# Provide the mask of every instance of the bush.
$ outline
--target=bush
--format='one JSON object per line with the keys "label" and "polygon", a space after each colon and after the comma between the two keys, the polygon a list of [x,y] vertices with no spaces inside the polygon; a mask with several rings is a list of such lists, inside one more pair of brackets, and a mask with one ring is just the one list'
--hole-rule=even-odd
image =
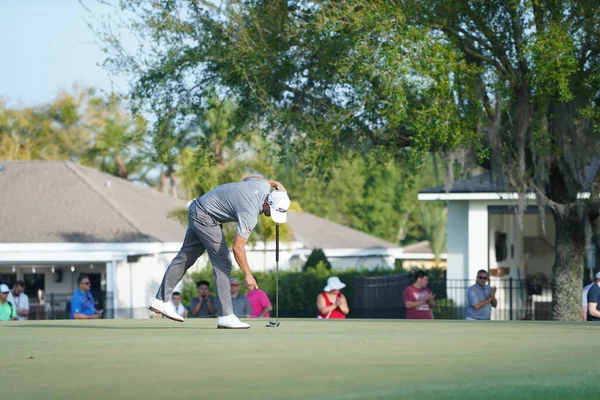
{"label": "bush", "polygon": [[436,306],[434,310],[434,319],[458,319],[458,311],[456,303],[450,299],[443,298],[441,299],[436,299]]}
{"label": "bush", "polygon": [[310,269],[315,269],[321,263],[327,270],[331,270],[332,267],[322,249],[314,249],[309,256],[306,262],[303,267],[303,271],[305,272]]}
{"label": "bush", "polygon": [[[325,287],[327,278],[331,276],[336,276],[347,285],[342,291],[346,297],[351,310],[349,316],[352,316],[354,281],[355,276],[373,276],[390,275],[393,271],[386,269],[367,270],[363,269],[351,269],[340,271],[330,271],[324,263],[318,263],[315,268],[311,268],[305,272],[279,271],[279,295],[280,317],[316,317],[317,313],[316,304],[317,297]],[[211,283],[210,289],[211,295],[215,295],[211,264],[207,268],[199,272],[194,272],[186,276],[182,293],[182,302],[187,306],[192,298],[197,296],[196,282],[204,279]],[[275,308],[275,270],[264,273],[256,272],[255,276],[258,280],[260,288],[265,291]],[[239,293],[246,294],[246,290],[243,286],[244,279],[242,271],[235,267],[232,276],[238,278],[242,284]]]}

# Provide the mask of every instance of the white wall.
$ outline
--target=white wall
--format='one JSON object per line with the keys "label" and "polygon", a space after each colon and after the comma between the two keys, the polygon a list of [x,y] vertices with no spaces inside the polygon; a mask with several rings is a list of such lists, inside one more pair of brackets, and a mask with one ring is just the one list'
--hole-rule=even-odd
{"label": "white wall", "polygon": [[447,272],[447,279],[464,279],[467,274],[469,245],[469,233],[468,229],[469,211],[469,203],[466,201],[452,201],[448,203],[447,226],[447,261],[448,265]]}
{"label": "white wall", "polygon": [[488,251],[488,203],[479,201],[470,201],[468,213],[468,266],[465,278],[472,279],[476,276],[478,270],[483,269],[487,269]]}

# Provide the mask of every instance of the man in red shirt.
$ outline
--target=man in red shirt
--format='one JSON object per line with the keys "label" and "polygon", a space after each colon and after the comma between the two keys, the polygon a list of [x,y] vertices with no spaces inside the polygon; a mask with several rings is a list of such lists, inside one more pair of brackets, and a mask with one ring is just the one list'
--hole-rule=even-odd
{"label": "man in red shirt", "polygon": [[428,282],[428,274],[424,271],[418,271],[416,274],[416,278],[414,283],[406,288],[403,293],[403,299],[406,309],[406,319],[431,319],[433,318],[431,309],[435,307],[435,296],[429,288],[427,288]]}

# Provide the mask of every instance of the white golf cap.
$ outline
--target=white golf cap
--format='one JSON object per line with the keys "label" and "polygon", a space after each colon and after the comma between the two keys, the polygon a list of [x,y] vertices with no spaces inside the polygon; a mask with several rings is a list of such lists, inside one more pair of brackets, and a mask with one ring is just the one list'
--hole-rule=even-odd
{"label": "white golf cap", "polygon": [[0,293],[8,293],[10,291],[8,286],[5,284],[0,284]]}
{"label": "white golf cap", "polygon": [[285,223],[287,219],[287,215],[286,214],[291,204],[291,202],[286,192],[276,190],[268,194],[268,201],[270,208],[271,216],[272,220],[276,223]]}
{"label": "white golf cap", "polygon": [[341,282],[339,278],[335,276],[329,278],[328,277],[327,284],[324,289],[325,292],[329,292],[329,291],[342,289],[346,286],[345,284]]}

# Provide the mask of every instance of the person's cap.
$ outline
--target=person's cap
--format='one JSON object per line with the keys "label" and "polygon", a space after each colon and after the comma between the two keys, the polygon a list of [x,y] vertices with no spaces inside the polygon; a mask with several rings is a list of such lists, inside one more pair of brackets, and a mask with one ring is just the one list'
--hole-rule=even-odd
{"label": "person's cap", "polygon": [[287,219],[287,215],[286,214],[291,204],[291,202],[286,192],[276,190],[268,194],[268,203],[270,207],[271,216],[272,220],[276,223],[285,223]]}
{"label": "person's cap", "polygon": [[237,278],[230,278],[230,284],[238,284],[239,286],[239,282]]}
{"label": "person's cap", "polygon": [[5,284],[0,284],[0,293],[8,293],[10,291],[8,286]]}
{"label": "person's cap", "polygon": [[345,284],[341,282],[339,278],[334,276],[329,278],[328,277],[327,284],[324,289],[325,292],[328,292],[332,290],[337,290],[342,289],[346,286]]}
{"label": "person's cap", "polygon": [[595,278],[598,279],[600,279],[600,272],[599,272],[595,274]]}

